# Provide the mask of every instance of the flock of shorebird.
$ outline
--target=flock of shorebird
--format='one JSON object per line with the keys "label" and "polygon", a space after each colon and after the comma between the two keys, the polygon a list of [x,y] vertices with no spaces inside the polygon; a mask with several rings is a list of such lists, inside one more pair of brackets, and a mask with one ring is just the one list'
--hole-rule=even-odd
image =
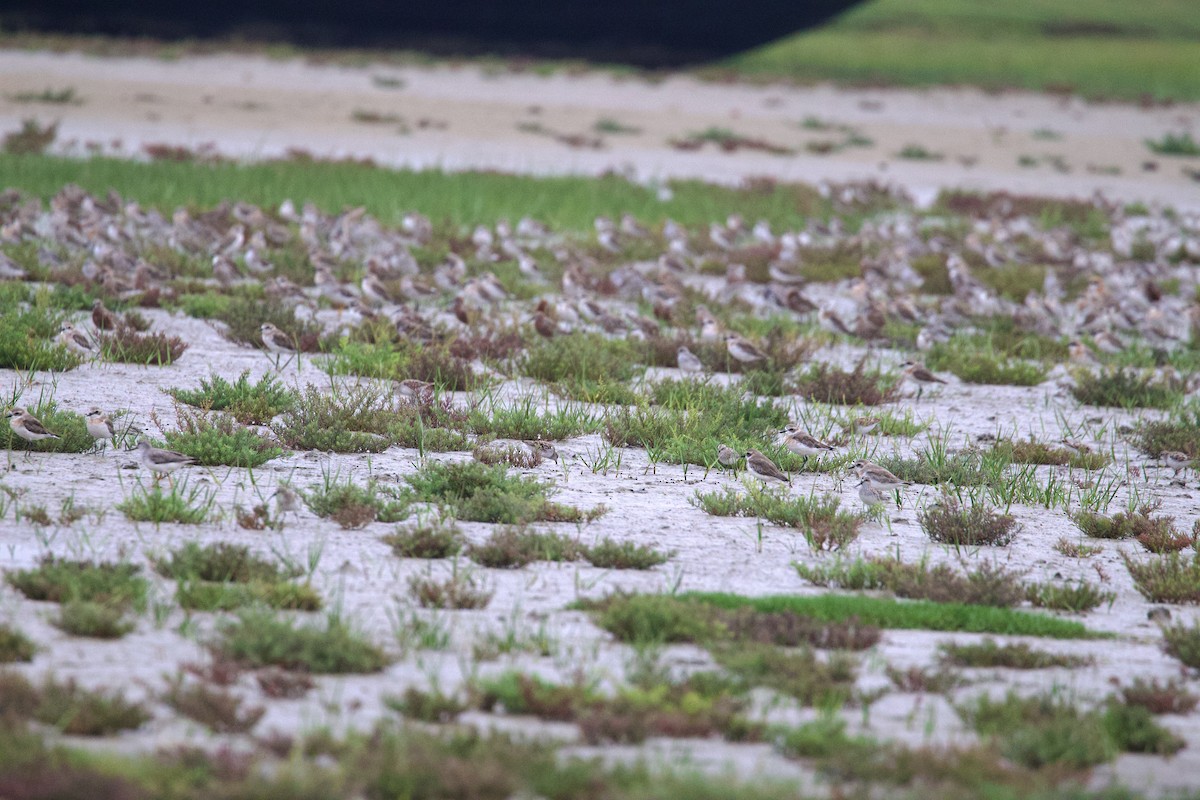
{"label": "flock of shorebird", "polygon": [[[510,320],[549,338],[577,330],[615,337],[675,337],[676,365],[683,373],[703,373],[706,365],[691,347],[722,342],[730,360],[746,368],[771,360],[761,345],[729,329],[697,299],[737,306],[751,315],[781,314],[814,319],[823,329],[869,343],[887,340],[884,329],[891,320],[914,326],[917,350],[925,350],[979,319],[1006,318],[1023,330],[1069,342],[1072,363],[1095,364],[1097,352],[1119,351],[1137,340],[1168,350],[1184,345],[1200,322],[1200,305],[1193,300],[1199,280],[1184,267],[1200,260],[1200,223],[1185,215],[1131,213],[1118,207],[1093,206],[1107,217],[1111,234],[1102,247],[1084,240],[1067,227],[1038,225],[1037,210],[1021,211],[1021,198],[1002,198],[962,212],[969,220],[963,231],[907,209],[869,219],[851,233],[837,220],[810,219],[798,230],[777,231],[763,221],[750,226],[736,213],[698,233],[668,220],[653,232],[629,216],[596,218],[594,239],[572,240],[531,219],[477,226],[466,239],[453,234],[440,264],[420,264],[414,252],[436,252],[442,244],[431,221],[417,212],[404,215],[397,227],[386,227],[359,208],[335,215],[285,202],[273,213],[240,201],[197,214],[181,208],[168,218],[115,196],[93,197],[77,187],[65,187],[48,206],[19,201],[0,205],[0,238],[38,245],[43,280],[84,283],[108,298],[171,297],[177,277],[195,282],[197,265],[211,261],[211,274],[199,278],[220,291],[250,285],[311,321],[319,304],[337,308],[339,325],[370,318],[393,324],[398,336],[427,342],[500,329],[503,310],[515,311]],[[1045,284],[1018,303],[979,276],[1022,264],[1044,265]],[[807,262],[841,252],[860,263],[858,277],[822,284],[806,278]],[[758,449],[739,454],[722,446],[716,460],[729,467],[744,458],[750,473],[769,482],[789,479]],[[876,465],[856,467],[864,501],[904,484]],[[781,445],[806,459],[828,453],[830,446],[796,427],[779,432]],[[141,443],[142,464],[161,475],[192,462],[187,456]],[[827,187],[829,197],[848,208],[875,203],[880,187],[852,184]],[[516,299],[494,271],[500,262],[514,263],[521,279],[541,288],[527,305]],[[263,348],[277,356],[296,354],[299,341],[269,321],[259,329]],[[32,442],[56,436],[22,408],[7,413],[15,435]],[[88,332],[68,322],[59,334],[59,343],[81,355],[96,354]],[[905,361],[900,374],[923,388],[946,382],[917,361]],[[395,385],[400,398],[423,403],[435,393],[432,384],[411,378]],[[88,432],[99,441],[112,439],[112,424],[94,408],[88,414]],[[97,331],[114,325],[113,314],[98,300],[91,316]],[[931,260],[944,270],[945,284],[932,295],[925,284]],[[10,281],[30,277],[1,252],[0,277]],[[186,260],[158,259],[145,243],[160,243]],[[312,286],[297,285],[279,268],[286,256],[290,274],[312,275]],[[554,260],[561,271],[561,287],[552,286],[542,266]],[[358,282],[340,279],[349,265],[362,266]],[[294,271],[296,248],[304,252],[304,273]],[[855,420],[856,432],[867,432],[878,421]],[[658,257],[639,261],[625,254],[653,252]],[[681,308],[695,307],[694,325]]]}
{"label": "flock of shorebird", "polygon": [[[141,464],[157,476],[167,475],[183,467],[196,463],[194,458],[181,453],[152,446],[148,440],[142,438],[136,447]],[[5,414],[15,435],[28,442],[59,439],[58,435],[47,429],[43,423],[22,407],[13,407]],[[112,422],[100,409],[92,407],[85,415],[87,433],[99,444],[110,442],[116,438],[116,431]]]}

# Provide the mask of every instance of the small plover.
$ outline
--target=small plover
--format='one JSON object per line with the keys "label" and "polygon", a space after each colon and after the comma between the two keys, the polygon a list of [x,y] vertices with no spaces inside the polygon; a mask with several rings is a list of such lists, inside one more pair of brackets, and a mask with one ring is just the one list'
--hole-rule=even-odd
{"label": "small plover", "polygon": [[717,449],[717,460],[722,466],[730,468],[736,467],[742,457],[735,450],[720,442]]}
{"label": "small plover", "polygon": [[287,484],[280,484],[277,488],[273,495],[275,502],[277,513],[281,516],[290,513],[298,515],[301,507],[301,499],[299,493]]}
{"label": "small plover", "polygon": [[46,429],[40,421],[23,408],[15,407],[8,411],[6,415],[9,419],[10,427],[17,436],[26,441],[33,442],[49,439],[59,439],[60,437]]}
{"label": "small plover", "polygon": [[732,357],[739,362],[746,364],[753,363],[766,359],[766,355],[746,339],[736,334],[726,334],[725,338],[727,350]]}
{"label": "small plover", "polygon": [[918,383],[918,399],[920,398],[925,384],[947,384],[947,381],[939,377],[920,362],[906,361],[900,365],[901,369],[902,375],[910,378]]}
{"label": "small plover", "polygon": [[181,468],[195,463],[195,459],[191,457],[178,452],[154,447],[145,439],[141,439],[137,446],[142,464],[157,475],[168,475]]}
{"label": "small plover", "polygon": [[265,347],[269,352],[279,355],[291,355],[295,353],[296,349],[292,338],[273,324],[268,322],[261,325],[260,331],[262,340]]}
{"label": "small plover", "polygon": [[885,468],[872,462],[860,459],[850,464],[850,470],[860,478],[870,483],[874,488],[882,490],[892,490],[911,485],[911,482],[903,481]]}
{"label": "small plover", "polygon": [[435,388],[434,383],[411,379],[407,379],[396,383],[395,389],[397,396],[414,403],[427,403],[432,401]]}
{"label": "small plover", "polygon": [[1178,477],[1179,471],[1185,471],[1191,465],[1193,460],[1186,455],[1188,454],[1178,451],[1167,451],[1160,454],[1160,457],[1167,467],[1171,468],[1174,472],[1174,477]]}
{"label": "small plover", "polygon": [[861,416],[850,420],[846,427],[850,432],[861,434],[868,434],[876,430],[882,421],[880,417]]}
{"label": "small plover", "polygon": [[835,448],[831,445],[820,440],[803,430],[793,423],[790,423],[780,431],[782,445],[791,452],[804,458],[806,464],[809,457],[820,456],[833,451]]}
{"label": "small plover", "polygon": [[857,485],[859,497],[866,507],[870,508],[884,504],[889,498],[890,492],[884,489],[875,486],[866,478],[862,478]]}
{"label": "small plover", "polygon": [[686,346],[680,346],[677,351],[677,366],[682,372],[689,373],[698,373],[703,371],[703,365],[700,359]]}
{"label": "small plover", "polygon": [[96,298],[93,303],[91,314],[92,323],[97,330],[114,330],[119,326],[120,322],[119,317],[106,307],[100,298]]}
{"label": "small plover", "polygon": [[66,322],[61,325],[58,341],[71,352],[77,355],[88,357],[96,355],[95,345],[85,332],[74,327],[72,323]]}
{"label": "small plover", "polygon": [[115,430],[111,421],[99,408],[93,407],[85,414],[87,432],[99,443],[112,440],[115,436]]}
{"label": "small plover", "polygon": [[765,482],[775,480],[790,485],[790,478],[773,462],[763,454],[755,449],[750,449],[746,454],[747,466],[750,472]]}
{"label": "small plover", "polygon": [[1080,441],[1064,437],[1058,442],[1073,455],[1078,456],[1084,456],[1089,454],[1093,451],[1090,446]]}
{"label": "small plover", "polygon": [[539,440],[524,440],[524,444],[535,454],[546,460],[551,460],[557,462],[559,458],[557,451],[552,442],[538,439]]}

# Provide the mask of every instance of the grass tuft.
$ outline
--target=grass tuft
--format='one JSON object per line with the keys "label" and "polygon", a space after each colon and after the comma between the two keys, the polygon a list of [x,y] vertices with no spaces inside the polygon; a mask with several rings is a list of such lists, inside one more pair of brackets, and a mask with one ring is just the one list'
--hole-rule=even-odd
{"label": "grass tuft", "polygon": [[1001,514],[982,504],[974,503],[965,508],[954,498],[945,495],[939,503],[927,507],[918,514],[919,524],[932,541],[956,546],[1007,546],[1015,536],[1020,527],[1011,515]]}
{"label": "grass tuft", "polygon": [[131,607],[140,610],[144,608],[149,588],[149,582],[140,575],[140,566],[128,563],[73,561],[60,559],[47,554],[35,569],[11,571],[4,576],[7,582],[29,599],[60,603],[83,602],[99,603],[114,608]]}
{"label": "grass tuft", "polygon": [[894,400],[898,394],[898,385],[894,378],[875,371],[866,371],[864,359],[859,362],[852,371],[848,372],[832,365],[822,363],[813,365],[797,379],[795,394],[811,401],[832,404],[874,406]]}
{"label": "grass tuft", "polygon": [[252,384],[249,380],[249,369],[242,372],[238,379],[231,383],[215,373],[208,379],[201,379],[199,388],[194,390],[173,389],[167,392],[177,400],[192,406],[208,410],[225,412],[244,425],[252,424],[261,425],[269,424],[275,416],[292,407],[295,402],[295,393],[288,389],[276,378],[268,374]]}
{"label": "grass tuft", "polygon": [[37,649],[33,642],[21,631],[7,624],[0,624],[0,663],[27,662],[31,660]]}
{"label": "grass tuft", "polygon": [[438,559],[456,556],[464,547],[464,538],[461,531],[454,522],[439,519],[426,523],[416,523],[398,527],[394,533],[382,537],[382,541],[391,546],[395,554],[404,558]]}
{"label": "grass tuft", "polygon": [[1095,662],[1092,658],[1052,653],[1034,648],[1024,643],[1001,645],[989,638],[978,644],[967,644],[945,643],[939,645],[940,659],[943,663],[961,667],[983,668],[1042,669],[1057,667],[1071,668],[1089,665]]}
{"label": "grass tuft", "polygon": [[165,492],[158,483],[148,488],[139,482],[127,498],[116,506],[129,520],[151,522],[157,524],[168,523],[199,524],[207,520],[215,502],[215,493],[198,486],[189,489],[184,481],[177,481]]}
{"label": "grass tuft", "polygon": [[1174,604],[1200,604],[1200,554],[1169,553],[1142,561],[1136,560],[1123,552],[1122,557],[1139,593],[1151,601]]}
{"label": "grass tuft", "polygon": [[254,667],[271,666],[320,674],[369,673],[381,671],[390,661],[382,650],[358,633],[337,616],[329,615],[324,624],[299,624],[296,620],[280,617],[269,611],[254,609],[241,612],[235,620],[224,623],[219,628],[219,637],[209,645],[218,656]]}

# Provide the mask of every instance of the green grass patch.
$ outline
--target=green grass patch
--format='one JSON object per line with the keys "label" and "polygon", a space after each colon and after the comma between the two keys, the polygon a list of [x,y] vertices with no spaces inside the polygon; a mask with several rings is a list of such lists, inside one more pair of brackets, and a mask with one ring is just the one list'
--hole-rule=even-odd
{"label": "green grass patch", "polygon": [[855,618],[862,624],[891,629],[909,629],[1035,636],[1057,638],[1092,638],[1100,635],[1091,632],[1080,623],[1039,614],[1009,609],[964,604],[827,594],[813,597],[773,596],[754,598],[718,593],[688,593],[681,596],[729,609],[746,607],[765,612],[790,612],[826,622],[837,622]]}
{"label": "green grass patch", "polygon": [[276,608],[312,611],[321,608],[321,598],[310,585],[290,583],[290,579],[297,577],[303,572],[296,566],[285,566],[255,555],[245,546],[222,543],[202,545],[196,542],[188,542],[170,554],[153,560],[156,572],[178,582],[176,597],[181,606],[188,609],[211,611],[233,609],[256,603]]}
{"label": "green grass patch", "polygon": [[317,674],[370,673],[381,671],[390,661],[383,651],[349,626],[346,622],[333,615],[328,616],[323,624],[302,623],[262,610],[248,610],[240,613],[238,618],[220,625],[219,636],[209,645],[219,655],[253,667],[276,666],[291,670],[302,670]]}
{"label": "green grass patch", "polygon": [[122,512],[129,519],[135,521],[152,522],[156,524],[167,523],[199,524],[207,520],[215,502],[215,493],[200,486],[190,487],[183,481],[177,481],[165,491],[160,483],[147,487],[139,482],[124,501],[116,505],[116,509]]}
{"label": "green grass patch", "polygon": [[1139,593],[1152,602],[1175,604],[1200,604],[1200,554],[1167,553],[1144,560],[1137,560],[1122,552],[1122,557]]}
{"label": "green grass patch", "polygon": [[53,620],[53,624],[61,630],[70,635],[101,639],[119,639],[134,629],[134,623],[126,619],[124,609],[105,604],[88,601],[72,601],[62,604],[58,617]]}
{"label": "green grass patch", "polygon": [[808,81],[830,80],[867,85],[973,85],[988,89],[1072,90],[1093,98],[1189,100],[1200,99],[1200,80],[1189,67],[1200,57],[1200,27],[1187,0],[1162,0],[1138,9],[1109,0],[1081,5],[1070,0],[1020,0],[1002,5],[981,8],[947,0],[877,0],[858,6],[825,25],[732,58],[716,70]]}
{"label": "green grass patch", "polygon": [[82,360],[55,341],[63,322],[69,319],[68,312],[55,302],[51,292],[30,293],[23,285],[7,283],[0,287],[0,368],[27,371],[65,371],[78,366]]}
{"label": "green grass patch", "polygon": [[926,365],[934,371],[949,371],[965,382],[979,384],[1031,386],[1038,385],[1046,379],[1047,369],[1042,365],[997,352],[989,338],[957,334],[948,342],[935,344],[926,355]]}
{"label": "green grass patch", "polygon": [[614,446],[644,447],[653,461],[710,467],[716,464],[717,444],[724,443],[743,455],[751,447],[760,449],[784,470],[797,472],[803,464],[802,459],[774,444],[764,445],[764,439],[769,439],[788,422],[787,415],[767,399],[747,398],[740,387],[725,388],[697,381],[667,381],[656,382],[649,389],[648,402],[642,402],[633,408],[610,410],[604,418],[604,439]]}
{"label": "green grass patch", "polygon": [[865,359],[859,362],[851,372],[825,363],[814,364],[796,379],[795,394],[811,401],[854,406],[874,406],[894,400],[898,394],[899,383],[895,377],[873,370],[865,370]]}
{"label": "green grass patch", "polygon": [[799,496],[771,490],[765,487],[749,485],[744,493],[729,485],[722,490],[706,493],[698,492],[688,501],[711,515],[721,516],[759,517],[778,525],[796,528],[802,531],[815,550],[841,549],[857,538],[863,519],[861,515],[840,510],[840,499],[834,495],[815,496]]}
{"label": "green grass patch", "polygon": [[191,412],[177,406],[178,429],[164,434],[168,447],[193,458],[200,466],[216,466],[220,465],[247,468],[254,468],[282,455],[284,451],[271,438],[241,425],[230,417],[207,414],[201,411]]}
{"label": "green grass patch", "polygon": [[450,344],[425,344],[410,338],[397,338],[393,327],[389,338],[368,342],[342,340],[321,367],[333,375],[352,375],[397,381],[412,379],[433,383],[439,391],[472,391],[486,384],[485,377],[475,374],[468,360],[454,356]]}
{"label": "green grass patch", "polygon": [[1131,437],[1131,441],[1141,452],[1156,459],[1164,452],[1182,452],[1191,458],[1200,457],[1200,405],[1189,403],[1170,413],[1166,420],[1146,420],[1137,425]]}
{"label": "green grass patch", "polygon": [[207,410],[226,412],[241,424],[267,425],[277,415],[293,406],[295,402],[295,393],[288,389],[274,376],[265,373],[256,383],[249,382],[249,370],[245,370],[233,383],[214,373],[209,379],[201,379],[199,388],[194,390],[172,389],[167,392],[182,403]]}
{"label": "green grass patch", "polygon": [[0,663],[27,662],[31,660],[37,648],[32,641],[24,633],[8,624],[0,623]]}
{"label": "green grass patch", "polygon": [[627,384],[637,373],[638,349],[632,341],[624,339],[610,339],[599,334],[587,333],[576,333],[538,342],[530,347],[518,364],[521,375],[550,383],[554,391],[566,397],[584,402],[628,405],[636,402],[637,396]]}
{"label": "green grass patch", "polygon": [[461,531],[453,521],[436,520],[432,522],[418,522],[403,526],[399,526],[393,534],[382,537],[382,541],[392,547],[394,554],[403,558],[441,559],[455,556],[463,549],[465,541]]}
{"label": "green grass patch", "polygon": [[1200,156],[1200,144],[1193,139],[1190,133],[1185,131],[1180,133],[1167,133],[1156,140],[1144,140],[1147,146],[1152,152],[1161,155],[1193,157]]}
{"label": "green grass patch", "polygon": [[[492,224],[499,218],[517,219],[529,215],[559,229],[590,230],[598,214],[618,218],[624,212],[651,223],[671,218],[688,225],[706,225],[736,206],[747,219],[766,219],[777,229],[799,229],[812,216],[830,208],[813,187],[774,182],[768,187],[727,188],[695,180],[669,181],[673,198],[662,202],[654,189],[619,177],[529,177],[490,172],[458,172],[393,170],[349,163],[297,162],[235,163],[137,162],[111,158],[76,159],[51,156],[18,156],[0,153],[0,170],[8,186],[48,200],[70,182],[100,196],[111,189],[151,207],[169,212],[180,206],[208,208],[234,197],[263,208],[276,208],[287,198],[303,198],[327,213],[338,214],[345,208],[362,206],[383,222],[397,221],[415,206],[432,219],[460,226]],[[252,312],[247,327],[255,332],[264,320]]]}
{"label": "green grass patch", "polygon": [[532,397],[526,397],[510,405],[502,405],[494,399],[487,407],[476,406],[469,412],[466,424],[471,432],[480,435],[489,435],[504,439],[558,441],[601,430],[601,421],[597,415],[585,408],[568,404],[555,410],[540,411],[538,401]]}
{"label": "green grass patch", "polygon": [[987,668],[1042,669],[1057,667],[1072,668],[1094,664],[1093,658],[1054,653],[1034,648],[1025,643],[1001,644],[990,638],[976,644],[942,643],[939,647],[939,659],[942,663],[960,667]]}
{"label": "green grass patch", "polygon": [[140,566],[128,563],[63,560],[49,555],[44,557],[36,568],[8,572],[4,578],[10,585],[29,599],[59,603],[90,602],[121,608],[144,609],[150,582],[140,575]]}
{"label": "green grass patch", "polygon": [[1125,369],[1096,372],[1080,368],[1072,373],[1076,384],[1071,389],[1072,396],[1081,404],[1104,407],[1169,409],[1179,404],[1184,396],[1185,388],[1181,383],[1163,378],[1156,378],[1152,373]]}
{"label": "green grass patch", "polygon": [[[29,442],[17,436],[8,424],[9,419],[2,419],[3,425],[0,425],[0,441],[8,450],[17,451],[79,453],[90,451],[96,447],[96,441],[86,431],[86,419],[78,413],[60,408],[53,399],[41,399],[35,406],[27,406],[26,410],[41,422],[46,429],[57,435],[61,438]],[[18,397],[14,405],[18,405],[22,400]]]}
{"label": "green grass patch", "polygon": [[[62,683],[48,675],[38,687],[16,672],[2,672],[0,676],[0,691],[6,716],[15,719],[31,719],[58,729],[62,734],[93,737],[108,736],[141,727],[152,716],[142,704],[127,701],[122,691],[92,691],[83,689],[73,679]],[[0,770],[12,759],[20,759],[19,753],[4,752],[4,758],[0,760]],[[80,789],[81,794],[86,794],[89,789]]]}
{"label": "green grass patch", "polygon": [[576,522],[586,521],[603,512],[601,507],[586,513],[576,508],[551,502],[549,498],[555,486],[527,476],[509,475],[504,465],[487,466],[478,462],[431,462],[426,463],[418,472],[404,477],[409,489],[408,497],[413,501],[429,503],[439,507],[443,516],[469,521],[512,524],[540,521]]}
{"label": "green grass patch", "polygon": [[332,519],[345,529],[357,529],[377,520],[384,522],[395,522],[407,516],[410,501],[400,490],[382,485],[374,479],[369,479],[365,485],[356,484],[348,476],[343,482],[338,474],[325,473],[323,484],[312,486],[308,492],[303,493],[303,499],[310,509],[320,517]]}

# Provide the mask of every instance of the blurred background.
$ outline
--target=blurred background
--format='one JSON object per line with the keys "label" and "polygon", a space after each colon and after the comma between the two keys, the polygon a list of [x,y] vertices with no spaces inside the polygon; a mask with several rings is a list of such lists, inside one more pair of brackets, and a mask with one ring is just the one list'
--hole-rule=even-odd
{"label": "blurred background", "polygon": [[981,0],[747,0],[734,4],[707,0],[571,2],[543,3],[536,0],[445,0],[437,4],[389,0],[210,0],[204,3],[161,0],[6,0],[0,4],[0,44],[17,47],[88,50],[117,55],[138,52],[161,56],[213,50],[265,49],[273,55],[349,50],[414,56],[490,56],[510,60],[569,60],[656,69],[685,67],[706,70],[718,78],[779,78],[806,82],[827,80],[858,85],[973,85],[988,89],[1017,88],[1075,93],[1097,99],[1171,101],[1200,99],[1200,2],[1193,0],[1010,0],[1000,3]]}
{"label": "blurred background", "polygon": [[289,43],[306,47],[415,49],[437,55],[490,55],[585,59],[650,67],[678,66],[722,58],[818,24],[854,4],[854,0],[749,0],[732,6],[720,0],[675,0],[669,3],[628,0],[545,2],[538,0],[446,0],[442,2],[397,2],[393,0],[252,0],[209,0],[203,3],[163,0],[6,0],[0,22],[7,30],[49,33],[95,34],[175,39],[217,38]]}

